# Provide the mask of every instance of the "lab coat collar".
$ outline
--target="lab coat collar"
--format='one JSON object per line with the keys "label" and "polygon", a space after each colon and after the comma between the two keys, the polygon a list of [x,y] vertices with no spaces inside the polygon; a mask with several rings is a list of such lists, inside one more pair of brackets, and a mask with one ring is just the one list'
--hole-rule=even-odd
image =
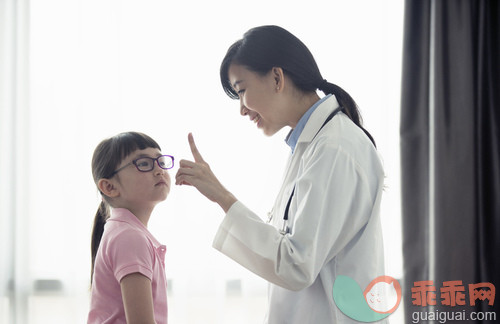
{"label": "lab coat collar", "polygon": [[328,94],[328,95],[320,99],[309,108],[305,114],[301,117],[295,128],[290,131],[285,140],[285,141],[290,147],[293,153],[298,140],[302,132],[310,117],[314,111],[318,106],[329,98],[333,94]]}
{"label": "lab coat collar", "polygon": [[339,107],[339,104],[335,96],[336,95],[332,95],[317,107],[310,117],[301,134],[297,142],[297,143],[307,143],[311,142],[317,133],[321,126],[328,117],[335,109]]}

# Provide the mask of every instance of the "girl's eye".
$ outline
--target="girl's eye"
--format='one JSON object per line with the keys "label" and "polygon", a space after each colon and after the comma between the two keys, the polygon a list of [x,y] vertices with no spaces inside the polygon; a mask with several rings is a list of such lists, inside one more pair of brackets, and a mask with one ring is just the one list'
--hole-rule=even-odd
{"label": "girl's eye", "polygon": [[141,160],[143,161],[137,161],[137,166],[140,168],[145,168],[150,167],[150,162],[146,160]]}
{"label": "girl's eye", "polygon": [[243,88],[242,90],[240,90],[237,92],[239,96],[240,95],[243,94],[245,91]]}

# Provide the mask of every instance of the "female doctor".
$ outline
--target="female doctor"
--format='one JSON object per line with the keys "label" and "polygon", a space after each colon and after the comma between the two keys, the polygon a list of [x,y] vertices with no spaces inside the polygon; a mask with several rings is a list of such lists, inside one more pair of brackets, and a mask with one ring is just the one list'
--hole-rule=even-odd
{"label": "female doctor", "polygon": [[[221,64],[220,75],[223,89],[232,99],[239,99],[241,115],[249,117],[266,135],[271,136],[286,126],[292,128],[286,139],[291,151],[284,175],[284,179],[267,222],[250,210],[220,183],[197,149],[192,134],[187,137],[195,161],[181,160],[175,184],[194,186],[209,199],[219,204],[226,214],[213,241],[215,248],[269,282],[269,304],[265,323],[302,323],[355,323],[337,308],[332,296],[333,283],[338,275],[348,276],[356,281],[362,290],[375,278],[384,274],[384,262],[379,210],[383,188],[384,172],[372,137],[361,125],[361,118],[355,102],[345,91],[323,78],[311,53],[301,41],[283,28],[275,26],[260,26],[252,29],[230,47]],[[321,90],[326,96],[319,98],[316,89]]]}

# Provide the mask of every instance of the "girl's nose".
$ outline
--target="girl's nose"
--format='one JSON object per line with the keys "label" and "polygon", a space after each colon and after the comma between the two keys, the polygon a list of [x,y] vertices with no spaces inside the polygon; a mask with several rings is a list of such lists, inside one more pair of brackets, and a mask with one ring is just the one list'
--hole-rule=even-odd
{"label": "girl's nose", "polygon": [[153,171],[155,175],[159,175],[160,174],[165,173],[168,171],[164,169],[163,169],[159,166],[158,161],[154,164],[154,169]]}

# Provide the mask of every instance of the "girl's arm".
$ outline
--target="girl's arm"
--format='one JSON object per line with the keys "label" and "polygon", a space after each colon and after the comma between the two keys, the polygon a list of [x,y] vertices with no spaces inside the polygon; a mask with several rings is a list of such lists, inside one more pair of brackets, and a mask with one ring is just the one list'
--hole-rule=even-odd
{"label": "girl's arm", "polygon": [[126,318],[128,324],[155,324],[154,313],[151,282],[149,278],[139,273],[132,273],[123,278],[120,283],[122,296]]}

